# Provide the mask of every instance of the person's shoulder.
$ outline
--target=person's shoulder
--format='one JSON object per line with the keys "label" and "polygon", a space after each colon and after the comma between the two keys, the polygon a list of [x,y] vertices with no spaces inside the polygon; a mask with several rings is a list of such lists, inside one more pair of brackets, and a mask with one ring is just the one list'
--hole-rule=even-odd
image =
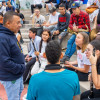
{"label": "person's shoulder", "polygon": [[43,70],[42,72],[32,75],[31,80],[37,80],[41,78],[42,76],[43,78],[44,72]]}
{"label": "person's shoulder", "polygon": [[70,16],[70,14],[66,12],[65,14],[66,16]]}
{"label": "person's shoulder", "polygon": [[87,16],[89,16],[87,12],[81,11],[81,14]]}
{"label": "person's shoulder", "polygon": [[68,77],[68,75],[73,77],[78,75],[76,73],[76,72],[69,70],[65,69],[64,74],[65,72]]}
{"label": "person's shoulder", "polygon": [[56,12],[56,15],[60,15],[60,13],[58,12]]}
{"label": "person's shoulder", "polygon": [[36,41],[40,41],[41,39],[42,38],[38,36],[34,37],[36,38]]}
{"label": "person's shoulder", "polygon": [[42,15],[40,15],[41,18],[46,18]]}

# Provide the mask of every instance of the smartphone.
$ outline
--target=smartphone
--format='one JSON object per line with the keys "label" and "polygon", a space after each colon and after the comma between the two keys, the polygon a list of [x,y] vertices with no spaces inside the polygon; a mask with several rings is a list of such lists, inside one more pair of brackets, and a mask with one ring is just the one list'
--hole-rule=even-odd
{"label": "smartphone", "polygon": [[95,48],[93,48],[93,55],[95,58]]}

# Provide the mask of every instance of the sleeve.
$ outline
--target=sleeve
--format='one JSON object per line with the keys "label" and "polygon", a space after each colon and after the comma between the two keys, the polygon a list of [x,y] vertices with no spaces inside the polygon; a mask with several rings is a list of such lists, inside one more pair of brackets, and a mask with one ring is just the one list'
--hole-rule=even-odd
{"label": "sleeve", "polygon": [[48,22],[51,23],[51,16],[50,14]]}
{"label": "sleeve", "polygon": [[73,29],[73,23],[74,25],[73,17],[73,13],[70,18],[69,27],[71,29]]}
{"label": "sleeve", "polygon": [[66,25],[60,28],[60,30],[63,30],[68,28],[70,19],[70,15],[68,14],[67,13],[66,21]]}
{"label": "sleeve", "polygon": [[75,72],[74,78],[75,76],[74,80],[75,78],[75,87],[74,90],[75,88],[74,92],[75,90],[74,95],[75,96],[80,94],[80,86],[78,76]]}
{"label": "sleeve", "polygon": [[25,65],[24,62],[21,64],[19,64],[13,61],[10,54],[11,50],[10,52],[10,47],[9,43],[6,39],[4,40],[0,39],[0,56],[1,54],[0,59],[0,64],[1,66],[0,67],[5,70],[14,74],[14,75],[18,74],[23,73],[25,69]]}
{"label": "sleeve", "polygon": [[[84,22],[88,27],[90,31],[90,24],[89,15],[88,14],[83,17],[84,18],[83,21],[85,20],[85,22]],[[78,28],[81,29],[79,28],[86,29],[88,28],[84,25],[79,25]]]}
{"label": "sleeve", "polygon": [[94,1],[92,0],[88,0],[87,5],[87,7],[91,6],[91,3]]}
{"label": "sleeve", "polygon": [[60,24],[59,19],[60,15],[59,14],[58,19],[57,30],[59,30]]}
{"label": "sleeve", "polygon": [[42,20],[43,18],[43,24],[46,20],[44,16],[43,16]]}
{"label": "sleeve", "polygon": [[32,58],[36,57],[34,53],[34,49],[31,41],[31,51],[27,54],[30,56],[32,56]]}
{"label": "sleeve", "polygon": [[26,99],[29,100],[36,100],[36,89],[34,77],[32,76],[29,83],[27,95]]}

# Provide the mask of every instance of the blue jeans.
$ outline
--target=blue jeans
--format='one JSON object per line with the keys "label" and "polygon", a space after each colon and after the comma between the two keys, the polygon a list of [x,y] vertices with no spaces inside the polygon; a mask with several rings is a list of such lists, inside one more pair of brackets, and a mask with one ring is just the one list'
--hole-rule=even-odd
{"label": "blue jeans", "polygon": [[6,91],[8,98],[8,100],[20,100],[20,98],[22,91],[24,87],[23,82],[23,77],[20,77],[20,78],[15,81],[16,82],[8,81],[0,81],[2,85],[3,85]]}
{"label": "blue jeans", "polygon": [[[76,35],[74,33],[68,41],[67,46],[67,48],[65,54],[67,56],[70,58],[75,52],[76,50],[76,42],[75,44]],[[85,32],[88,34],[89,36],[89,32]]]}

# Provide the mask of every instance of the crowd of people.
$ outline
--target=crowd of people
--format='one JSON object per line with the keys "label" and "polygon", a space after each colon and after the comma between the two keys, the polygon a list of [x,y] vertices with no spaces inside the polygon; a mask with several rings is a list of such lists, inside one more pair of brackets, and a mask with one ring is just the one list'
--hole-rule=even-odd
{"label": "crowd of people", "polygon": [[[31,5],[31,9],[32,15],[29,17],[32,17],[32,28],[29,29],[29,38],[30,40],[28,48],[28,54],[26,55],[23,54],[24,49],[21,46],[21,35],[20,28],[25,22],[24,14],[20,13],[20,9],[12,6],[10,1],[7,2],[3,1],[2,6],[0,12],[0,56],[1,54],[0,61],[0,82],[5,88],[7,94],[8,100],[19,100],[25,83],[29,83],[28,90],[26,95],[24,99],[27,100],[73,100],[76,95],[81,95],[79,100],[88,100],[86,99],[94,100],[92,99],[99,100],[100,98],[100,41],[100,0],[88,0],[87,5],[86,12],[82,11],[80,5],[84,0],[56,0],[49,0],[48,2],[44,0],[32,0],[35,2]],[[79,81],[90,81],[94,84],[95,88],[92,87],[92,90],[86,91],[83,93],[80,92],[80,86]],[[72,34],[67,43],[66,50],[63,56],[61,44],[63,43],[64,37],[68,35],[69,33]],[[44,3],[46,8],[46,16],[50,16],[47,22],[45,16],[40,14],[40,9],[42,9],[42,3]],[[75,52],[77,50],[77,57],[76,61],[70,62],[70,59]],[[92,28],[90,26],[91,21],[94,24]],[[64,63],[64,67],[60,66]],[[90,14],[91,8],[92,10]]]}

